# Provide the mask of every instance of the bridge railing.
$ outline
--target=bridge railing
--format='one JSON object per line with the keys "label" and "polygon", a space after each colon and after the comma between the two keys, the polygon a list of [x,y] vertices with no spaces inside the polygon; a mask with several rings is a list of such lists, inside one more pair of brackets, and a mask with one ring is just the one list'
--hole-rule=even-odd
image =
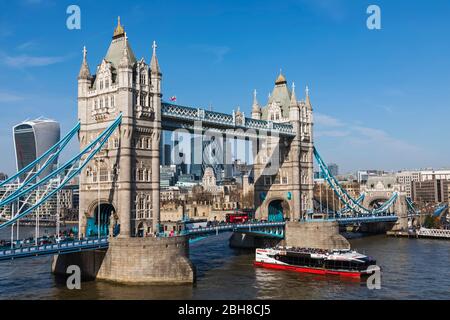
{"label": "bridge railing", "polygon": [[180,234],[183,235],[188,235],[200,233],[206,233],[220,231],[246,229],[266,227],[280,227],[285,225],[285,222],[263,222],[259,223],[236,224],[230,224],[214,226],[183,230]]}
{"label": "bridge railing", "polygon": [[80,250],[93,247],[99,246],[106,247],[108,244],[108,240],[107,236],[102,238],[91,239],[83,240],[78,240],[67,242],[63,242],[55,244],[46,244],[35,246],[28,246],[20,248],[0,250],[0,260],[10,257],[15,257],[23,255],[35,255],[44,254],[50,252],[68,251],[75,250]]}
{"label": "bridge railing", "polygon": [[262,130],[266,131],[277,132],[284,135],[295,136],[295,133],[293,127],[290,123],[278,123],[270,121],[260,120],[249,118],[244,118],[242,123],[238,123],[233,115],[212,111],[208,111],[203,109],[177,105],[169,103],[162,103],[162,116],[173,118],[177,118],[181,121],[200,121],[230,128],[237,127],[243,127],[249,129]]}

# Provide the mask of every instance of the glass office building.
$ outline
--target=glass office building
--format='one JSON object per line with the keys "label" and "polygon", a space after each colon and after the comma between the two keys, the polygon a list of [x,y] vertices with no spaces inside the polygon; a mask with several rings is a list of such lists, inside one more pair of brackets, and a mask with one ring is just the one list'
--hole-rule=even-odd
{"label": "glass office building", "polygon": [[[59,123],[53,120],[43,118],[39,118],[35,120],[25,121],[13,127],[13,132],[17,170],[19,171],[38,158],[60,140],[60,127]],[[39,177],[44,177],[50,173],[57,165],[58,158],[56,158],[53,163],[48,166]]]}

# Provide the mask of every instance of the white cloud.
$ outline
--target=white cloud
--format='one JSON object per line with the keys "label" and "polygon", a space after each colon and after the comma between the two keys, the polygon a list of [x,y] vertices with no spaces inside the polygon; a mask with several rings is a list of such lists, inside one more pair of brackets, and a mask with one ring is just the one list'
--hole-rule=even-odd
{"label": "white cloud", "polygon": [[23,54],[16,56],[12,56],[4,55],[2,58],[4,64],[10,67],[15,68],[40,67],[43,66],[47,66],[59,63],[64,61],[67,57],[55,56],[33,56],[25,54]]}
{"label": "white cloud", "polygon": [[22,43],[19,45],[17,47],[18,50],[24,50],[32,48],[36,46],[37,45],[36,41],[32,40],[28,41],[27,41],[23,43]]}
{"label": "white cloud", "polygon": [[336,118],[322,114],[316,117],[316,129],[314,134],[317,139],[315,140],[316,144],[324,148],[323,153],[328,155],[329,161],[338,162],[345,168],[353,170],[357,168],[367,168],[392,169],[406,167],[419,167],[428,162],[425,155],[429,154],[424,148],[395,137],[383,130],[378,128],[367,127],[359,122],[350,123],[346,123]]}
{"label": "white cloud", "polygon": [[338,130],[319,130],[314,133],[314,135],[317,137],[345,137],[349,135],[350,133],[349,131],[343,130],[342,131]]}
{"label": "white cloud", "polygon": [[316,113],[315,112],[314,119],[316,124],[321,125],[327,127],[340,127],[344,126],[344,123],[340,120],[336,118],[324,114]]}
{"label": "white cloud", "polygon": [[24,99],[24,97],[12,93],[4,92],[0,92],[0,102],[15,102],[20,101]]}

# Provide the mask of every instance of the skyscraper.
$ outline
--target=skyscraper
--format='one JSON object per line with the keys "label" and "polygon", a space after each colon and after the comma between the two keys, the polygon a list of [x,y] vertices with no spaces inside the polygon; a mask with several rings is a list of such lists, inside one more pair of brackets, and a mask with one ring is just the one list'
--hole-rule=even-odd
{"label": "skyscraper", "polygon": [[335,177],[339,175],[339,169],[338,165],[334,163],[330,163],[329,165],[328,163],[328,167],[330,174],[331,172],[331,175],[335,176]]}
{"label": "skyscraper", "polygon": [[[16,165],[18,172],[39,157],[60,140],[60,125],[56,121],[44,118],[38,118],[37,120],[25,121],[13,127],[13,133],[16,158]],[[50,173],[57,164],[58,159],[56,158],[42,173],[39,177],[44,177]]]}
{"label": "skyscraper", "polygon": [[162,165],[169,166],[172,164],[171,154],[172,150],[172,148],[170,144],[164,144],[163,147],[163,154],[162,152],[163,158]]}

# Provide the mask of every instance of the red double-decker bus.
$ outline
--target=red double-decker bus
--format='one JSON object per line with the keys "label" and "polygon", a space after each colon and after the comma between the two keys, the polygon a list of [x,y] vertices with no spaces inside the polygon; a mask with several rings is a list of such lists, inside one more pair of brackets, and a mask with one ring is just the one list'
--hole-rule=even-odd
{"label": "red double-decker bus", "polygon": [[251,219],[251,213],[246,211],[235,211],[234,213],[226,215],[226,222],[229,223],[244,223]]}

